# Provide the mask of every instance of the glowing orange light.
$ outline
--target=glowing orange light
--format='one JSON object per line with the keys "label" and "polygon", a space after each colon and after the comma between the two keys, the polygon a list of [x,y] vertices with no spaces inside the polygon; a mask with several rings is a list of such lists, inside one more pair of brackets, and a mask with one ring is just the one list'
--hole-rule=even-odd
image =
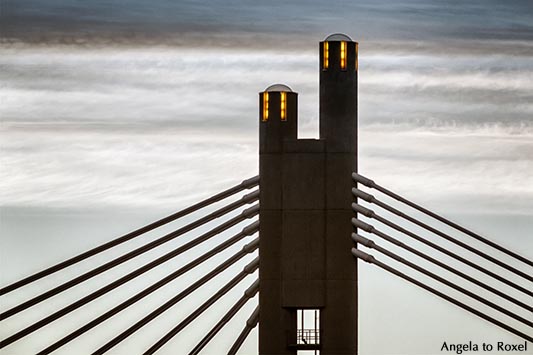
{"label": "glowing orange light", "polygon": [[323,51],[323,69],[327,69],[329,65],[329,44],[328,42],[324,42]]}
{"label": "glowing orange light", "polygon": [[346,68],[346,47],[347,43],[343,41],[340,44],[340,65],[341,69],[345,70]]}
{"label": "glowing orange light", "polygon": [[286,115],[286,94],[285,92],[281,92],[280,95],[280,113],[281,121],[285,121],[287,120]]}
{"label": "glowing orange light", "polygon": [[262,121],[266,121],[268,120],[269,110],[269,96],[268,92],[264,92],[263,95],[263,114]]}

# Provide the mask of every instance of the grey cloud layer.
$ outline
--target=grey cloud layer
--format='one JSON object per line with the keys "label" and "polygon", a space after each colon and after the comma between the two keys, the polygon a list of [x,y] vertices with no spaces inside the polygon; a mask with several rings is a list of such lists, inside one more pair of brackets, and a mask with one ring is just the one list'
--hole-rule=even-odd
{"label": "grey cloud layer", "polygon": [[[12,280],[118,235],[190,204],[257,173],[258,92],[274,82],[288,83],[299,95],[300,136],[317,137],[318,87],[317,42],[330,32],[346,32],[360,42],[359,129],[359,171],[394,190],[483,234],[531,256],[531,223],[533,212],[533,85],[532,1],[310,1],[270,2],[212,1],[2,0],[0,12],[0,206],[2,216],[4,263]],[[477,343],[491,339],[513,342],[517,339],[483,323],[476,323],[414,293],[407,293],[378,270],[360,264],[361,280],[361,351],[428,354],[438,349],[444,333],[450,338],[464,339],[466,329]],[[28,342],[17,342],[12,349],[26,355],[44,348],[60,332],[91,320],[106,304],[96,302],[53,327],[46,327]],[[129,342],[117,352],[131,353],[158,340],[162,330],[197,307],[205,299],[194,297],[141,334],[141,340]],[[152,309],[200,276],[193,273],[130,310],[126,318],[138,317],[139,310]],[[124,318],[119,318],[72,343],[65,353],[75,353],[109,336],[109,329],[123,327]],[[48,306],[24,315],[0,330],[3,337],[48,314]],[[143,290],[149,276],[154,281],[188,261],[179,257],[179,264],[163,265],[160,270],[128,284],[127,293]],[[96,279],[53,302],[59,307],[84,296],[88,288],[101,286],[101,279]],[[216,336],[207,353],[229,348],[233,336]],[[239,332],[252,308],[242,311],[227,329]],[[159,254],[148,254],[121,266],[132,269]],[[398,306],[400,299],[416,300],[420,313]],[[207,316],[214,320],[230,307],[229,302]],[[254,333],[247,342],[249,352],[257,348]],[[415,347],[404,339],[423,333]],[[114,292],[110,304],[127,295]],[[199,271],[212,268],[222,260],[216,260]],[[462,324],[452,329],[443,329],[443,324]],[[182,334],[185,341],[201,336]],[[427,314],[436,314],[430,327]],[[50,220],[50,211],[61,216]],[[397,297],[388,297],[393,286]],[[78,211],[80,218],[67,218]]]}
{"label": "grey cloud layer", "polygon": [[254,38],[259,35],[277,34],[279,40],[304,40],[324,35],[332,31],[352,33],[364,40],[450,38],[533,40],[531,21],[532,5],[528,0],[496,1],[427,1],[411,0],[393,1],[385,0],[357,2],[340,0],[332,1],[293,1],[245,2],[241,0],[199,2],[190,0],[173,1],[157,0],[149,2],[132,0],[122,2],[102,1],[81,2],[69,0],[48,1],[42,0],[5,0],[2,4],[2,32],[4,36],[34,42],[53,40],[75,43],[79,41],[108,40],[118,42],[137,43],[144,40],[157,42],[182,41],[190,35],[202,34],[207,38],[220,33],[226,45],[238,45],[239,40]]}
{"label": "grey cloud layer", "polygon": [[[361,42],[359,106],[362,171],[412,192],[424,186],[427,197],[446,203],[460,200],[463,210],[493,212],[502,206],[518,213],[531,213],[533,207],[526,182],[533,173],[531,149],[533,130],[533,31],[530,19],[532,4],[527,1],[497,1],[451,2],[406,0],[400,1],[299,1],[245,4],[241,1],[173,1],[82,2],[66,0],[7,0],[2,3],[0,75],[2,158],[0,196],[4,205],[149,205],[174,204],[181,198],[193,199],[192,182],[176,186],[175,181],[211,181],[216,171],[218,182],[233,181],[257,171],[257,93],[272,83],[284,82],[299,93],[300,136],[316,138],[318,105],[317,42],[330,32],[346,32]],[[460,175],[470,176],[445,190],[439,187]]]}
{"label": "grey cloud layer", "polygon": [[[210,123],[248,129],[255,126],[257,111],[256,93],[275,82],[285,82],[300,94],[300,115],[306,124],[312,125],[317,116],[317,60],[314,51],[295,54],[270,51],[198,50],[186,50],[178,48],[116,50],[111,48],[95,50],[76,48],[28,48],[6,49],[0,63],[3,69],[0,78],[5,85],[1,90],[4,100],[1,112],[4,122],[51,122],[128,124],[186,126],[203,126]],[[384,52],[380,54],[365,54],[361,45],[360,72],[361,124],[389,123],[438,126],[463,125],[477,126],[502,124],[527,129],[532,125],[533,57],[497,55],[491,57],[429,54],[407,55]],[[305,124],[303,134],[308,134]]]}
{"label": "grey cloud layer", "polygon": [[[257,93],[272,83],[285,82],[299,93],[300,136],[317,136],[318,88],[317,58],[314,50],[297,54],[272,51],[205,50],[162,47],[119,49],[105,48],[6,46],[0,62],[2,83],[2,163],[0,197],[4,205],[47,206],[120,205],[174,206],[214,191],[257,171]],[[405,54],[387,51],[366,53],[362,48],[360,66],[360,124],[361,171],[414,196],[420,188],[425,192],[420,199],[439,202],[441,208],[451,208],[459,203],[464,211],[491,213],[503,208],[514,213],[532,213],[533,192],[527,183],[533,171],[532,68],[530,58],[523,56],[448,55],[436,53]],[[205,190],[193,192],[195,186],[206,186]],[[448,181],[461,181],[450,186]]]}

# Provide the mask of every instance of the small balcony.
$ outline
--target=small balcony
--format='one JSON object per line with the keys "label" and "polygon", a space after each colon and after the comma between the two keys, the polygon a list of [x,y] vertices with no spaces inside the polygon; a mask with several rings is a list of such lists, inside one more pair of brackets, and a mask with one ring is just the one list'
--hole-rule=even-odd
{"label": "small balcony", "polygon": [[[320,350],[321,346],[320,341],[320,330],[316,329],[297,329],[296,337],[296,341],[294,344],[294,336],[292,336],[293,341],[289,342],[289,348],[299,350]],[[291,337],[288,338],[291,339]]]}

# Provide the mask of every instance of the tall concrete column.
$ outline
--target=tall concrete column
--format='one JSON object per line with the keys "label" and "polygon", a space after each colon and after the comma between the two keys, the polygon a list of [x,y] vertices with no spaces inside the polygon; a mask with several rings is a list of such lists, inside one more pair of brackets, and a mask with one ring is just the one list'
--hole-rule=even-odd
{"label": "tall concrete column", "polygon": [[[292,309],[283,308],[281,291],[282,275],[282,238],[283,216],[282,209],[283,185],[282,180],[283,150],[284,142],[288,140],[295,141],[297,137],[297,94],[285,85],[278,84],[271,86],[259,95],[260,137],[260,190],[260,266],[259,270],[260,286],[259,302],[260,306],[260,314],[259,331],[261,335],[259,341],[260,354],[295,354],[287,346],[287,337],[296,327],[296,314]],[[285,97],[286,111],[282,120],[282,96]]]}
{"label": "tall concrete column", "polygon": [[326,285],[327,301],[322,313],[322,324],[323,338],[321,355],[357,354],[357,264],[353,260],[350,251],[353,243],[348,238],[352,231],[350,220],[353,215],[351,205],[353,198],[350,192],[352,185],[351,172],[357,172],[357,105],[358,45],[345,35],[338,34],[330,36],[320,44],[320,138],[325,140],[325,170],[327,190],[326,195]]}
{"label": "tall concrete column", "polygon": [[[351,189],[352,185],[351,174],[357,167],[357,76],[356,43],[342,35],[333,35],[320,44],[320,139],[297,139],[297,95],[284,85],[274,85],[260,94],[260,288],[259,354],[267,355],[296,354],[298,350],[318,349],[322,355],[357,354],[357,274],[351,251]],[[308,344],[297,340],[297,311],[311,309],[320,311],[320,340],[318,344]]]}

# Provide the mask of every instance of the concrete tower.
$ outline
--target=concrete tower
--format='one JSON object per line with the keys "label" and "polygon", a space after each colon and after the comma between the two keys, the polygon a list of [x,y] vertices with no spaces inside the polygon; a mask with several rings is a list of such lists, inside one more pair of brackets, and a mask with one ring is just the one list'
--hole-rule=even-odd
{"label": "concrete tower", "polygon": [[317,350],[321,355],[357,354],[357,270],[351,252],[352,182],[350,173],[357,170],[357,44],[346,35],[331,35],[320,43],[320,139],[297,139],[297,94],[285,85],[273,85],[260,94],[260,290],[259,354],[264,355],[296,354],[301,350]]}

